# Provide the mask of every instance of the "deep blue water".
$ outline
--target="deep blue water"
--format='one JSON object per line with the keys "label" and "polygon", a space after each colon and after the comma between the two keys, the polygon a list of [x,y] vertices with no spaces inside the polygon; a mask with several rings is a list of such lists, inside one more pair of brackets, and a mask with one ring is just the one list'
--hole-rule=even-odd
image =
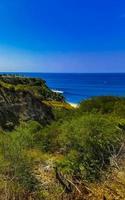
{"label": "deep blue water", "polygon": [[52,89],[60,90],[64,92],[64,95],[67,101],[74,103],[77,103],[84,99],[86,99],[93,96],[108,95],[125,96],[125,73],[119,74],[121,73],[109,74],[70,74],[42,73],[19,73],[30,77],[36,77],[40,78],[45,79],[49,87]]}

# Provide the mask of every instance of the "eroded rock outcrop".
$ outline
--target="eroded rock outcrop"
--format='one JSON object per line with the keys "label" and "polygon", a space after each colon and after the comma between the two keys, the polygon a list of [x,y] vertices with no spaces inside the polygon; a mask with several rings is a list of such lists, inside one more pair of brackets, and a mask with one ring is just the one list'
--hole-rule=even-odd
{"label": "eroded rock outcrop", "polygon": [[[42,102],[43,97],[44,98],[43,94],[40,98],[40,94],[37,96],[32,89],[28,91],[29,90],[22,86],[26,86],[26,81],[27,83],[27,88],[32,85],[34,88],[33,81],[36,81],[36,84],[44,84],[41,86],[47,87],[44,83],[44,82],[33,79],[23,79],[19,78],[19,83],[17,79],[5,77],[1,77],[0,80],[0,126],[4,129],[11,129],[21,121],[25,121],[32,120],[38,121],[40,124],[44,125],[48,123],[53,119],[53,115],[50,107],[46,105]],[[40,87],[40,85],[38,86],[35,85],[36,91],[38,88],[36,87]],[[17,87],[21,85],[21,87],[17,88]],[[48,91],[50,91],[49,89],[48,87]],[[46,100],[46,96],[45,94],[45,98]],[[48,97],[49,99],[52,97]]]}
{"label": "eroded rock outcrop", "polygon": [[41,79],[37,78],[30,78],[13,75],[0,75],[0,84],[3,86],[7,88],[13,88],[17,91],[23,90],[28,91],[34,95],[41,100],[47,100],[51,101],[51,100],[64,102],[64,98],[63,95],[58,93],[54,92],[47,86],[45,81]]}

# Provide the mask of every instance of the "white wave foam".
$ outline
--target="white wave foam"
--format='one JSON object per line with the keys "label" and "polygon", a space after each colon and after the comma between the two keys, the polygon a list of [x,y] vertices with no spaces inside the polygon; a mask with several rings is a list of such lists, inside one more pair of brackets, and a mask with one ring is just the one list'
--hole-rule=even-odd
{"label": "white wave foam", "polygon": [[53,92],[63,94],[64,92],[63,91],[51,89]]}

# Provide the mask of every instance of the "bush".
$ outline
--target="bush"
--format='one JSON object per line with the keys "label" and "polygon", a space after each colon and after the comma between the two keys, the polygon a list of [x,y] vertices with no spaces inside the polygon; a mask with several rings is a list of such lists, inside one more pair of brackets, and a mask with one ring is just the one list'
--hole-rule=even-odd
{"label": "bush", "polygon": [[[63,123],[59,129],[61,133],[57,135],[57,139],[55,136],[54,138],[60,148],[63,149],[64,159],[61,163],[57,163],[63,168],[65,164],[65,169],[67,172],[67,167],[69,171],[72,171],[74,175],[89,179],[97,179],[100,177],[102,170],[106,169],[106,168],[110,163],[110,157],[118,151],[125,135],[123,131],[118,127],[118,119],[110,116],[103,116],[100,114],[96,115],[92,114],[84,115],[86,116],[78,117],[70,121],[70,125],[68,122]],[[67,162],[67,166],[66,165]]]}
{"label": "bush", "polygon": [[[31,194],[33,193],[34,198],[32,199],[39,199],[38,194],[39,188],[39,184],[33,172],[34,163],[33,159],[32,161],[26,152],[27,147],[28,148],[33,148],[34,144],[38,143],[37,142],[34,138],[37,130],[38,132],[41,127],[40,126],[40,125],[34,122],[30,122],[30,123],[26,125],[24,124],[16,130],[10,133],[8,132],[9,133],[0,132],[0,163],[1,161],[0,170],[0,177],[4,177],[5,183],[2,183],[8,186],[8,196],[10,196],[10,199],[16,198],[16,199],[20,198],[25,199],[30,199]],[[1,192],[1,188],[0,186],[0,190]]]}
{"label": "bush", "polygon": [[118,104],[116,103],[121,104],[121,102],[124,102],[125,104],[125,98],[118,97],[108,96],[101,96],[99,97],[94,97],[85,101],[81,102],[80,106],[79,111],[84,112],[99,112],[103,114],[106,114],[114,112],[115,107],[116,107],[118,106],[114,106]]}

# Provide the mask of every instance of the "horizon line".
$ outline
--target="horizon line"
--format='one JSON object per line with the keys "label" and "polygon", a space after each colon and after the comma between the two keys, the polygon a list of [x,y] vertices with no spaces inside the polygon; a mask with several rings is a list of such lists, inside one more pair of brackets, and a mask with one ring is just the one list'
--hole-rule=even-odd
{"label": "horizon line", "polygon": [[2,72],[1,70],[0,74],[7,73],[32,73],[41,74],[39,73],[46,74],[125,74],[125,70],[124,72],[32,72],[28,71],[30,72],[26,71],[27,72],[24,71],[20,72],[22,71],[17,71],[17,72],[15,71],[9,72],[10,71],[6,72],[2,71],[4,72]]}

